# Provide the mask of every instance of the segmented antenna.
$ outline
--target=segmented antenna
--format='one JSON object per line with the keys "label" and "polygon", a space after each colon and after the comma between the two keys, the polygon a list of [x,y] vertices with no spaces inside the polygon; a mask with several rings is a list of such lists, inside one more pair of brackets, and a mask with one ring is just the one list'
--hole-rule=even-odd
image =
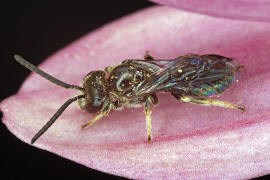
{"label": "segmented antenna", "polygon": [[[74,85],[71,85],[57,79],[41,70],[37,67],[32,64],[20,56],[18,55],[14,55],[15,60],[22,65],[28,69],[38,74],[44,78],[55,84],[60,86],[66,88],[76,89],[81,91],[84,92],[84,90],[82,87]],[[68,100],[63,104],[51,118],[35,135],[32,139],[31,142],[32,145],[41,135],[45,133],[48,129],[57,119],[69,105],[73,102],[86,97],[86,95],[79,95]]]}
{"label": "segmented antenna", "polygon": [[43,134],[48,130],[48,129],[57,119],[69,105],[73,102],[79,100],[77,99],[85,98],[85,95],[81,95],[74,97],[66,101],[58,110],[46,124],[37,132],[33,138],[32,137],[31,144],[32,144]]}
{"label": "segmented antenna", "polygon": [[35,72],[44,78],[50,81],[55,84],[65,88],[78,89],[76,90],[84,91],[84,89],[82,87],[74,85],[71,85],[57,79],[41,70],[37,67],[32,64],[20,56],[18,55],[14,55],[15,60],[22,65],[28,69],[34,72]]}

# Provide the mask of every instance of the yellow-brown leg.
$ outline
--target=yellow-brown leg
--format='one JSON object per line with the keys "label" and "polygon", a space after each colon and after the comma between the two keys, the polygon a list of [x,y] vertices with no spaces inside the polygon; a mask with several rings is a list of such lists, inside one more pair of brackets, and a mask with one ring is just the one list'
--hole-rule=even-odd
{"label": "yellow-brown leg", "polygon": [[151,96],[149,97],[148,97],[145,103],[144,107],[144,111],[146,116],[146,120],[147,134],[147,138],[148,142],[150,142],[152,137],[151,130],[152,127],[151,122],[151,116],[152,112],[151,108],[152,98]]}
{"label": "yellow-brown leg", "polygon": [[230,103],[229,102],[225,102],[217,100],[209,99],[205,98],[193,97],[182,96],[184,97],[180,97],[180,101],[184,102],[188,102],[198,104],[213,106],[217,106],[221,107],[237,109],[242,111],[243,113],[245,110],[245,108],[243,107],[238,106]]}
{"label": "yellow-brown leg", "polygon": [[109,104],[107,105],[105,105],[102,109],[100,113],[88,122],[86,124],[82,125],[82,127],[83,129],[87,127],[88,126],[90,126],[100,119],[107,115],[109,114],[107,113],[109,113],[111,109],[111,105]]}

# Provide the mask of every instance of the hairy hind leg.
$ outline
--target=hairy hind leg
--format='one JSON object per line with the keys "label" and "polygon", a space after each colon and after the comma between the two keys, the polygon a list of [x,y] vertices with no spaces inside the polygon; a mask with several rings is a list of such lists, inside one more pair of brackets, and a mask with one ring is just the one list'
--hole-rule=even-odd
{"label": "hairy hind leg", "polygon": [[217,106],[227,108],[237,109],[242,111],[243,113],[245,110],[245,108],[237,105],[235,105],[231,103],[217,100],[204,98],[199,97],[195,97],[181,96],[179,99],[180,101],[185,102],[193,103],[198,104],[212,106]]}

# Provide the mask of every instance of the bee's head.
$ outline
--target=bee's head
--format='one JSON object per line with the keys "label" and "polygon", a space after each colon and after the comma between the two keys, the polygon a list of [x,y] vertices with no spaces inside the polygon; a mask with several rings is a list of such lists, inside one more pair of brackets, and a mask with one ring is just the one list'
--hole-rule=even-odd
{"label": "bee's head", "polygon": [[71,103],[78,101],[79,107],[84,110],[91,112],[97,112],[103,108],[103,105],[107,97],[105,74],[107,74],[103,71],[93,71],[86,75],[83,81],[83,87],[78,86],[74,85],[68,84],[48,74],[32,64],[20,56],[16,54],[14,57],[16,61],[26,68],[38,74],[42,77],[55,84],[64,88],[73,89],[79,90],[82,94],[72,98],[68,99],[56,112],[51,118],[35,135],[31,141],[32,145],[41,135],[45,133]]}
{"label": "bee's head", "polygon": [[78,100],[79,108],[88,112],[97,112],[101,110],[105,101],[107,100],[106,82],[105,77],[106,73],[103,71],[93,71],[89,73],[84,77],[82,84],[83,89],[84,89],[83,93],[85,94],[85,98]]}

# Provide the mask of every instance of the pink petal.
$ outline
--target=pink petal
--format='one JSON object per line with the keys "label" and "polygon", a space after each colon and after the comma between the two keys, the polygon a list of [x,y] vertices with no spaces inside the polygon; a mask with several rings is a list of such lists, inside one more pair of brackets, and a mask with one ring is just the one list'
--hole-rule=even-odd
{"label": "pink petal", "polygon": [[151,1],[162,4],[188,11],[214,16],[223,17],[234,19],[250,20],[257,21],[261,21],[270,22],[270,0],[262,0],[258,1],[250,0],[177,0],[151,0]]}
{"label": "pink petal", "polygon": [[[64,81],[71,83],[78,84],[85,74],[92,70],[101,69],[109,65],[120,63],[124,58],[142,58],[147,49],[155,58],[173,58],[188,53],[213,53],[235,58],[241,64],[246,66],[239,78],[239,82],[224,93],[220,99],[248,107],[247,112],[241,113],[235,110],[215,107],[205,107],[177,102],[170,94],[159,94],[160,100],[160,105],[154,108],[152,120],[154,140],[151,144],[146,143],[145,117],[142,109],[129,109],[110,113],[110,116],[101,120],[86,130],[81,130],[81,125],[91,119],[93,115],[78,110],[75,104],[71,105],[48,131],[36,142],[36,146],[90,167],[113,174],[138,179],[211,179],[223,178],[238,179],[249,178],[266,174],[270,172],[270,100],[269,60],[270,54],[270,24],[254,22],[220,19],[193,14],[163,7],[154,7],[126,17],[104,27],[86,36],[49,58],[40,67],[47,72]],[[63,89],[43,79],[33,73],[23,85],[19,93],[1,102],[0,107],[4,114],[3,121],[12,133],[27,143],[66,99],[76,95],[75,91]]]}

